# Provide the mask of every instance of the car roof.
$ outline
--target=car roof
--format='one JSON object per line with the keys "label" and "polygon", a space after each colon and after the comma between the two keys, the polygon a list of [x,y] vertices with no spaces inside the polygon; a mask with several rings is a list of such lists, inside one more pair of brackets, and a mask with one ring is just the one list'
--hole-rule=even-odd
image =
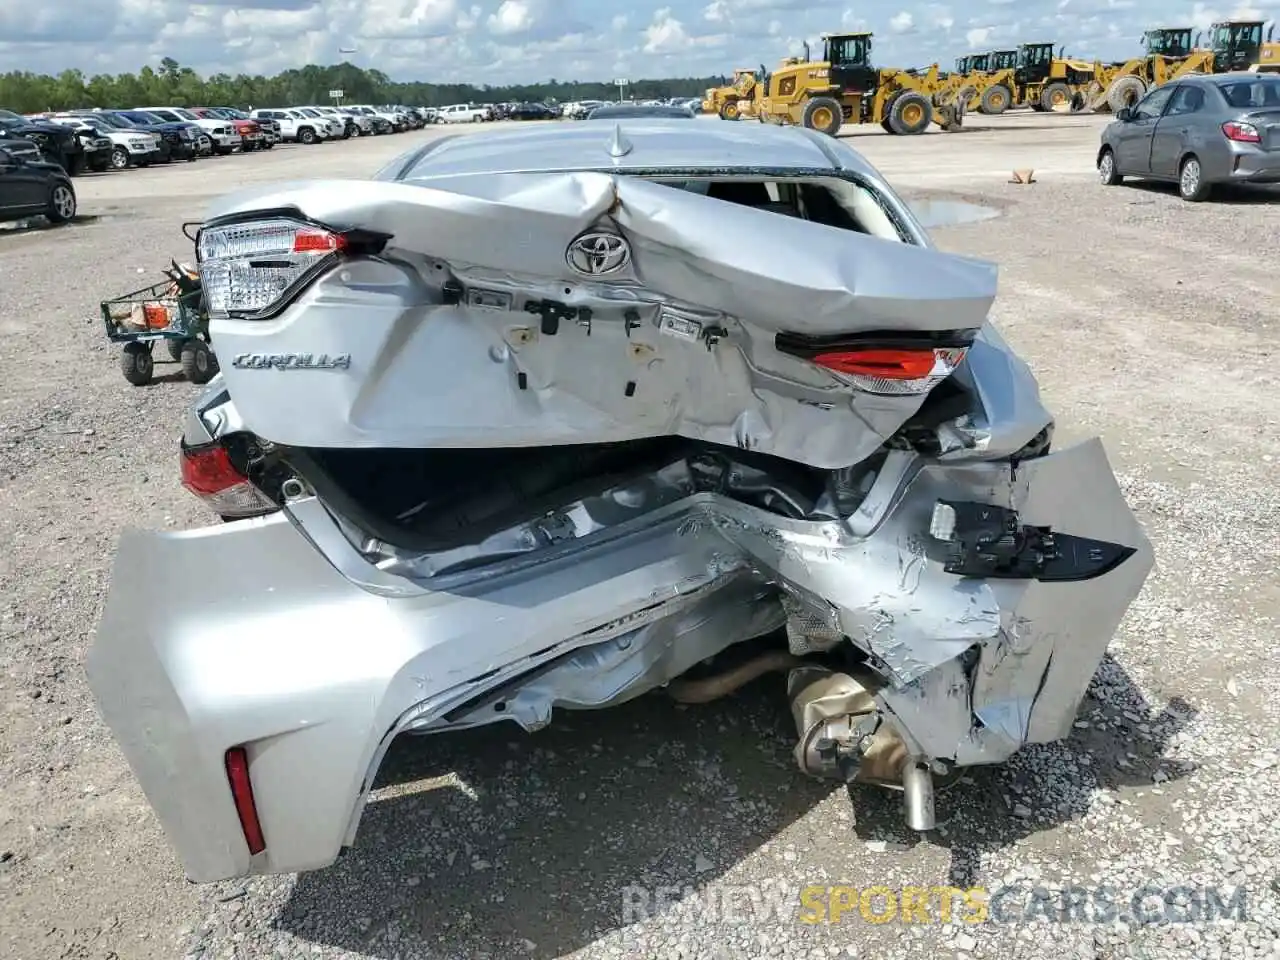
{"label": "car roof", "polygon": [[1244,71],[1234,71],[1229,73],[1211,74],[1197,74],[1180,77],[1174,82],[1216,86],[1220,87],[1243,81],[1250,82],[1280,82],[1280,76],[1264,73]]}
{"label": "car roof", "polygon": [[617,104],[604,104],[595,108],[590,118],[595,119],[635,117],[658,117],[691,118],[695,115],[686,107],[667,105],[639,105]]}
{"label": "car roof", "polygon": [[573,124],[521,125],[509,129],[442,137],[404,156],[390,168],[401,172],[397,178],[412,180],[438,176],[576,170],[612,167],[619,170],[696,169],[830,171],[845,169],[875,177],[876,171],[852,148],[821,134],[798,127],[646,117],[579,121]]}

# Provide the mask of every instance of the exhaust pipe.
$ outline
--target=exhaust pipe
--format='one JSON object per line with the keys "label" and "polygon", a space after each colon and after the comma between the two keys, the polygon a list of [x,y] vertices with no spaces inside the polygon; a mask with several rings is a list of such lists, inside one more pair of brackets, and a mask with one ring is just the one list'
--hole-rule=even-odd
{"label": "exhaust pipe", "polygon": [[934,787],[932,773],[927,763],[914,758],[903,768],[902,776],[905,816],[908,828],[917,832],[926,832],[932,830],[936,825],[934,797]]}

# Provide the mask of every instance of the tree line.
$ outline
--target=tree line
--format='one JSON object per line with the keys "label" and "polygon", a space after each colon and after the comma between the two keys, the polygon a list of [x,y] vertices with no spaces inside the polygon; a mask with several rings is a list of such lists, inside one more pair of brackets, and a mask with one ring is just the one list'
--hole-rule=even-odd
{"label": "tree line", "polygon": [[[536,101],[563,102],[591,99],[616,99],[618,91],[611,81],[551,81],[505,86],[395,82],[379,70],[367,70],[346,62],[329,66],[309,65],[270,77],[220,73],[205,77],[167,57],[157,70],[145,65],[136,73],[86,75],[72,68],[54,76],[25,72],[0,73],[0,108],[25,113],[81,108],[130,108],[138,105],[267,107],[330,102],[329,91],[342,89],[345,102],[437,106],[463,102],[491,103]],[[692,78],[633,80],[626,92],[637,99],[701,96],[706,88],[727,82],[724,76]]]}

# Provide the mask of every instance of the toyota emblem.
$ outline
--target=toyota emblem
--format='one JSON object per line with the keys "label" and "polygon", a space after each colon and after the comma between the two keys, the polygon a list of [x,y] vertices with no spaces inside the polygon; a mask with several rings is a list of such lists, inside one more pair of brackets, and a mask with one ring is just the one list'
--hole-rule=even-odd
{"label": "toyota emblem", "polygon": [[616,234],[604,232],[589,232],[577,237],[569,246],[566,252],[566,260],[569,266],[578,273],[590,276],[600,276],[613,273],[625,267],[630,261],[630,249],[626,240]]}

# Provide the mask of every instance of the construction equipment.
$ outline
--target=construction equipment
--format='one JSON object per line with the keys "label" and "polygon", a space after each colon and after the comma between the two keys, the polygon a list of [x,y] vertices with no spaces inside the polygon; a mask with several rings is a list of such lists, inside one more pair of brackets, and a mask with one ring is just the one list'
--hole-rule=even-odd
{"label": "construction equipment", "polygon": [[[725,119],[738,119],[740,109],[735,103],[743,97],[742,88],[746,89],[746,97],[750,97],[750,90],[755,81],[755,69],[739,67],[733,71],[732,83],[719,87],[707,88],[702,104],[703,112],[721,115]],[[732,101],[736,105],[729,111],[733,116],[724,117],[725,105]]]}
{"label": "construction equipment", "polygon": [[1095,80],[1096,64],[1074,58],[1063,58],[1061,47],[1055,57],[1053,43],[1030,43],[1013,50],[994,51],[970,60],[980,65],[961,81],[951,81],[952,99],[966,109],[976,109],[987,115],[998,115],[1013,107],[1027,106],[1038,111],[1071,109],[1074,113],[1084,108],[1089,84]]}
{"label": "construction equipment", "polygon": [[779,67],[771,74],[763,71],[759,82],[764,94],[757,101],[759,119],[765,122],[800,125],[835,137],[843,123],[863,124],[878,123],[888,132],[901,135],[920,134],[934,122],[947,131],[957,130],[962,122],[963,108],[945,100],[946,82],[940,77],[937,63],[924,71],[874,67],[871,62],[872,33],[824,34],[822,61],[809,61],[807,46],[805,58]]}
{"label": "construction equipment", "polygon": [[1247,20],[1231,20],[1212,24],[1211,29],[1211,47],[1214,58],[1213,72],[1220,73],[1239,70],[1254,72],[1280,72],[1280,43],[1273,40],[1275,27],[1274,23],[1267,29],[1265,42],[1263,36],[1264,21]]}
{"label": "construction equipment", "polygon": [[1146,31],[1141,41],[1147,55],[1121,63],[1098,65],[1096,79],[1087,96],[1089,109],[1100,112],[1115,111],[1132,106],[1150,89],[1191,74],[1219,73],[1243,70],[1254,72],[1280,72],[1280,43],[1273,42],[1274,25],[1263,40],[1263,21],[1230,20],[1213,24],[1210,30],[1210,47],[1202,47],[1198,33],[1193,44],[1190,27],[1158,28]]}
{"label": "construction equipment", "polygon": [[1016,66],[1017,50],[991,51],[959,58],[956,62],[956,70],[946,78],[945,88],[940,95],[948,102],[962,102],[965,111],[978,108],[980,92],[991,84],[994,76],[1002,71],[1012,71]]}

